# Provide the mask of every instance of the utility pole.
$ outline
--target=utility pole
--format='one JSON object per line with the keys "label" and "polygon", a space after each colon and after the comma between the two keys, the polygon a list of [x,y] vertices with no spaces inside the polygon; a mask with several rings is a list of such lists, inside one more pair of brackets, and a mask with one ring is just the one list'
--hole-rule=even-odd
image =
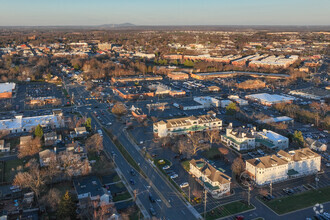
{"label": "utility pole", "polygon": [[272,197],[272,180],[270,183],[270,194]]}
{"label": "utility pole", "polygon": [[248,206],[250,206],[250,192],[251,190],[250,185],[249,183],[248,190]]}
{"label": "utility pole", "polygon": [[137,189],[136,189],[133,191],[134,195],[134,201],[136,201],[137,193]]}
{"label": "utility pole", "polygon": [[207,191],[205,187],[204,190],[204,219],[206,219],[206,207],[207,195]]}

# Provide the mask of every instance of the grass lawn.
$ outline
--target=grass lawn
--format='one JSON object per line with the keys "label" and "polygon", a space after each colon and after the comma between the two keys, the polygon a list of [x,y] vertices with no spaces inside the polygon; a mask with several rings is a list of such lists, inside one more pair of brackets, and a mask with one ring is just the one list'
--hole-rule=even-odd
{"label": "grass lawn", "polygon": [[316,204],[317,203],[322,203],[330,201],[330,187],[327,187],[316,190],[313,190],[303,193],[290,196],[283,198],[273,200],[265,203],[268,206],[272,209],[278,214],[282,214],[300,209],[312,206]]}
{"label": "grass lawn", "polygon": [[220,218],[231,215],[237,214],[254,208],[254,206],[250,205],[249,207],[245,202],[241,201],[236,201],[216,208],[208,212],[207,211],[206,218],[208,220],[212,220]]}
{"label": "grass lawn", "polygon": [[190,160],[186,160],[186,161],[181,162],[182,167],[188,172],[190,171]]}
{"label": "grass lawn", "polygon": [[115,202],[123,200],[130,199],[131,197],[130,193],[127,191],[123,192],[125,193],[117,194],[118,195],[114,197],[113,200]]}
{"label": "grass lawn", "polygon": [[219,148],[213,147],[212,147],[208,150],[203,152],[204,157],[206,157],[208,159],[212,159],[217,158],[221,156],[221,154],[218,149]]}
{"label": "grass lawn", "polygon": [[23,170],[24,166],[24,159],[15,159],[13,160],[9,160],[5,162],[5,182],[11,182],[14,178],[17,172],[21,170]]}

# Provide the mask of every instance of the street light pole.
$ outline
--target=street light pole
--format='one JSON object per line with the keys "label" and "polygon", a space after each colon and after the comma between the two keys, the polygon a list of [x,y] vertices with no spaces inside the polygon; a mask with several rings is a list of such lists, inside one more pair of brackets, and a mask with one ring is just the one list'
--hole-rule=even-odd
{"label": "street light pole", "polygon": [[188,190],[189,188],[188,196],[189,200],[189,204],[191,200],[190,199],[190,185],[188,186],[189,187]]}
{"label": "street light pole", "polygon": [[207,195],[207,191],[205,187],[204,190],[204,219],[206,219],[206,205]]}
{"label": "street light pole", "polygon": [[316,188],[318,188],[318,184],[319,180],[317,173],[315,178],[316,184]]}
{"label": "street light pole", "polygon": [[270,183],[270,194],[272,197],[272,180]]}

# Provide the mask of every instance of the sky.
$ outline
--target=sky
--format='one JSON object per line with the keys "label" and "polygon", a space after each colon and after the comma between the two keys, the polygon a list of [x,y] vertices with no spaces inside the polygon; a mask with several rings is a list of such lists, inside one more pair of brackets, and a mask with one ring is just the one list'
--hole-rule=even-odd
{"label": "sky", "polygon": [[55,0],[0,0],[0,26],[29,26],[68,25],[96,25],[109,24],[132,23],[136,25],[330,25],[330,0],[161,0]]}

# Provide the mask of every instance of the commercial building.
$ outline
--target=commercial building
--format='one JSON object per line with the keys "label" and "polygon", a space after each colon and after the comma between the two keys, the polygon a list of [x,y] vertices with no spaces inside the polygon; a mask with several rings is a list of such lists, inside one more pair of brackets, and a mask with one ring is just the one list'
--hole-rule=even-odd
{"label": "commercial building", "polygon": [[14,83],[0,83],[0,99],[12,98],[13,93],[16,87],[16,84]]}
{"label": "commercial building", "polygon": [[140,76],[124,77],[112,77],[111,80],[113,82],[120,82],[122,83],[131,82],[148,81],[152,81],[163,80],[163,77],[161,76],[156,76],[158,75],[153,76],[145,75],[138,75]]}
{"label": "commercial building", "polygon": [[314,140],[310,138],[306,138],[305,141],[305,142],[308,146],[311,149],[317,151],[321,151],[323,152],[327,151],[327,144],[323,143],[319,142],[321,141]]}
{"label": "commercial building", "polygon": [[254,128],[244,128],[246,127],[233,128],[232,123],[229,123],[229,125],[226,129],[226,133],[221,135],[221,141],[226,143],[228,147],[229,146],[230,146],[238,151],[246,150],[255,149],[256,144],[255,139],[256,129]]}
{"label": "commercial building", "polygon": [[247,100],[241,99],[239,96],[235,95],[231,95],[227,97],[236,103],[240,106],[245,106],[249,104]]}
{"label": "commercial building", "polygon": [[227,175],[217,169],[204,160],[203,159],[197,160],[192,159],[189,164],[190,168],[189,172],[197,178],[198,180],[204,187],[212,196],[212,197],[217,199],[230,194],[230,190],[231,178]]}
{"label": "commercial building", "polygon": [[118,94],[121,97],[125,99],[135,99],[147,97],[153,97],[155,96],[154,92],[150,91],[150,90],[145,88],[141,86],[130,86],[126,87],[118,87],[113,89],[114,93]]}
{"label": "commercial building", "polygon": [[272,131],[264,129],[264,130],[258,132],[255,127],[251,128],[247,128],[243,126],[244,127],[233,128],[232,123],[226,128],[226,133],[221,135],[221,141],[225,143],[238,151],[255,149],[257,147],[263,146],[272,149],[276,149],[278,150],[283,149],[287,149],[289,145],[289,140],[285,137]]}
{"label": "commercial building", "polygon": [[266,123],[264,124],[271,123],[280,123],[291,124],[289,123],[293,124],[294,123],[294,119],[287,116],[281,116],[277,117],[273,118],[275,117],[273,117],[262,120],[259,120],[256,122],[261,123]]}
{"label": "commercial building", "polygon": [[262,185],[287,180],[291,178],[315,174],[321,170],[321,156],[308,148],[304,148],[298,150],[286,152],[281,150],[275,155],[270,155],[259,158],[250,159],[246,161],[246,170],[250,177],[255,181],[257,185]]}
{"label": "commercial building", "polygon": [[271,143],[267,143],[266,146],[272,149],[287,149],[289,145],[289,140],[288,138],[281,135],[270,130],[263,129],[262,131],[256,133],[256,142],[263,143],[263,141],[269,142]]}
{"label": "commercial building", "polygon": [[260,68],[260,67],[267,68],[287,68],[291,65],[296,61],[298,60],[299,56],[297,55],[292,55],[288,57],[282,56],[269,56],[263,59],[259,60],[254,60],[249,63],[250,68],[251,67],[255,67]]}
{"label": "commercial building", "polygon": [[193,101],[183,101],[179,103],[173,103],[174,106],[181,109],[182,110],[189,110],[204,109],[208,109],[214,107],[216,108],[220,106],[220,100],[217,99],[212,97],[206,96],[202,97],[195,97],[194,96]]}
{"label": "commercial building", "polygon": [[302,89],[290,91],[289,93],[290,95],[294,95],[302,97],[307,99],[320,100],[328,98],[330,98],[330,92],[325,89],[313,87],[309,87],[309,88]]}
{"label": "commercial building", "polygon": [[59,128],[64,126],[64,121],[60,115],[54,113],[50,115],[37,116],[31,117],[23,117],[22,115],[18,115],[11,119],[0,120],[0,130],[5,130],[11,132],[9,133],[29,132],[33,130],[37,125],[41,125],[42,127],[51,128]]}
{"label": "commercial building", "polygon": [[250,76],[256,78],[265,78],[280,79],[284,79],[290,77],[290,75],[284,74],[277,74],[267,73],[249,72],[235,71],[232,71],[228,72],[216,72],[196,73],[191,73],[191,77],[200,80],[210,80],[218,78],[225,78],[239,76]]}
{"label": "commercial building", "polygon": [[185,80],[189,79],[189,74],[188,74],[184,72],[171,72],[166,76],[172,80]]}
{"label": "commercial building", "polygon": [[280,103],[292,103],[293,100],[295,100],[295,98],[291,96],[286,96],[274,94],[263,93],[259,93],[259,94],[248,95],[244,97],[247,99],[258,102],[263,105],[270,106]]}
{"label": "commercial building", "polygon": [[153,130],[154,136],[162,138],[162,137],[178,135],[185,134],[192,132],[204,131],[209,130],[221,129],[222,125],[222,121],[218,118],[217,118],[215,113],[211,111],[206,115],[202,115],[197,117],[193,116],[181,118],[167,120],[165,121],[160,121],[153,124]]}

